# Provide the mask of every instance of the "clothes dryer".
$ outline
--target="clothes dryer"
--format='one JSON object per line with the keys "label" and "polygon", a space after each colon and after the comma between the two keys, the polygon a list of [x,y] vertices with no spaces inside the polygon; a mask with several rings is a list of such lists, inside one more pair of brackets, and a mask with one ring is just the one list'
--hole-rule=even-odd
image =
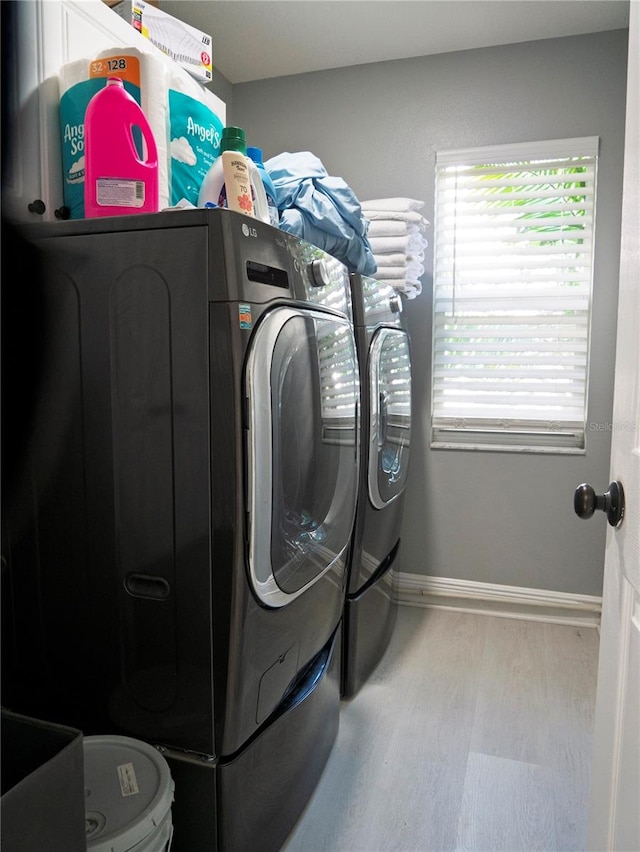
{"label": "clothes dryer", "polygon": [[388,644],[396,618],[397,570],[405,487],[409,473],[411,426],[411,373],[410,340],[403,318],[401,296],[392,288],[368,277],[351,274],[351,288],[362,397],[360,478],[357,513],[351,550],[348,586],[343,627],[342,692],[344,697],[354,696],[378,664]]}
{"label": "clothes dryer", "polygon": [[271,226],[226,210],[192,210],[43,225],[28,232],[46,262],[46,361],[21,505],[8,517],[11,656],[3,697],[8,706],[31,715],[78,726],[86,734],[122,733],[158,745],[169,762],[176,783],[174,852],[278,850],[304,807],[324,767],[338,728],[340,635],[348,555],[357,499],[359,381],[346,268],[331,256]]}

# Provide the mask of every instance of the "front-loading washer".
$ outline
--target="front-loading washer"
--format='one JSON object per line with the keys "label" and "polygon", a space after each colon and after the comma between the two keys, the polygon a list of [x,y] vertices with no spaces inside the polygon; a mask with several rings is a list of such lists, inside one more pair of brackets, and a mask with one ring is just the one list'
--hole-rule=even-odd
{"label": "front-loading washer", "polygon": [[47,224],[30,228],[27,234],[44,260],[46,360],[19,511],[9,535],[11,657],[3,697],[8,707],[31,715],[77,726],[86,734],[122,733],[158,745],[169,762],[177,786],[173,811],[175,852],[273,850],[280,847],[310,796],[333,745],[338,726],[341,624],[358,484],[359,380],[346,267],[324,252],[253,218],[217,208]]}
{"label": "front-loading washer", "polygon": [[352,542],[343,629],[342,692],[345,699],[354,696],[376,668],[388,645],[396,619],[400,537],[405,491],[410,469],[411,411],[411,363],[410,340],[403,313],[402,297],[393,288],[370,277],[351,274],[352,301],[362,394],[361,447],[358,506]]}

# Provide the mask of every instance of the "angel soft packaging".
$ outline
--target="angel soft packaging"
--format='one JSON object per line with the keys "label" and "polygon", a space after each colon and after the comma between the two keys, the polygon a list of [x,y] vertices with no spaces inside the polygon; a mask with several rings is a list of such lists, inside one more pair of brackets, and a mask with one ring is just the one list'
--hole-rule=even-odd
{"label": "angel soft packaging", "polygon": [[102,52],[93,60],[80,60],[64,65],[59,75],[60,91],[60,113],[64,202],[72,219],[84,218],[84,116],[88,103],[100,88],[104,87],[109,76],[121,76],[126,90],[140,105],[151,127],[158,150],[159,209],[177,204],[183,198],[195,205],[202,182],[211,165],[220,153],[220,141],[225,119],[225,105],[219,98],[196,81],[183,69],[164,57],[146,53],[135,48],[114,48]]}

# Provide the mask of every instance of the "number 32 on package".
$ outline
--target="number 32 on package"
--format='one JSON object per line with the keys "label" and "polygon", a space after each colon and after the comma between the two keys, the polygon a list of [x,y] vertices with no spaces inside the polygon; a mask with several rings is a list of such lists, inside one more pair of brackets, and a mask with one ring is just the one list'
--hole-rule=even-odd
{"label": "number 32 on package", "polygon": [[116,55],[95,60],[90,63],[90,78],[95,78],[115,76],[140,88],[140,62],[138,57],[129,55]]}

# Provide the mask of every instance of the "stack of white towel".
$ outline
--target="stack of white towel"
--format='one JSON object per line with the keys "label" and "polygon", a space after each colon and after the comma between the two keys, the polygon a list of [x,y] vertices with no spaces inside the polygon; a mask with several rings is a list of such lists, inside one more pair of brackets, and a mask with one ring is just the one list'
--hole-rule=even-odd
{"label": "stack of white towel", "polygon": [[424,272],[424,253],[428,243],[424,235],[430,223],[419,212],[424,206],[424,202],[412,198],[397,197],[367,200],[361,202],[363,215],[369,220],[367,236],[378,269],[373,277],[393,287],[410,299],[414,298],[423,291],[420,279]]}

